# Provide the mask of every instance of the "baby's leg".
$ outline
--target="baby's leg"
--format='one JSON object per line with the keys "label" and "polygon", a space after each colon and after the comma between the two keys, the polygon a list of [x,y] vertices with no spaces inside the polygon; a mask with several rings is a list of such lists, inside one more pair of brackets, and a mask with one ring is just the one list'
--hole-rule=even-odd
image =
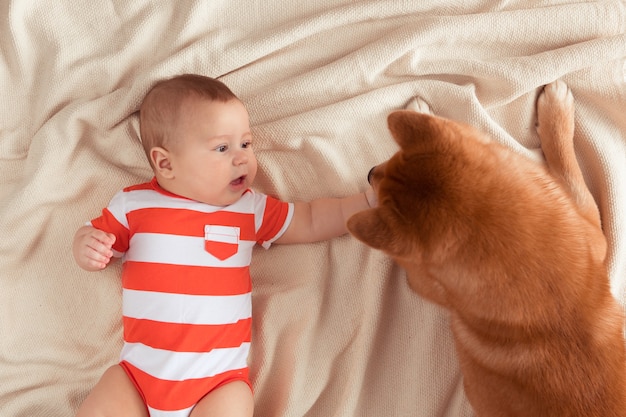
{"label": "baby's leg", "polygon": [[234,381],[226,384],[214,390],[201,399],[192,411],[190,417],[211,417],[215,416],[224,417],[251,417],[253,414],[253,396],[250,388],[244,381]]}
{"label": "baby's leg", "polygon": [[114,365],[107,370],[79,408],[76,417],[148,417],[148,411],[140,395],[126,373],[120,365]]}

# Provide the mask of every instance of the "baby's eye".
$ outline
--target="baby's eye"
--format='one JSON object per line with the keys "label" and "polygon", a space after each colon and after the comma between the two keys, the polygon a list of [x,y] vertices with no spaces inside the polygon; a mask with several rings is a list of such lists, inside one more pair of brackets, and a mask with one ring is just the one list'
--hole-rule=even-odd
{"label": "baby's eye", "polygon": [[243,143],[242,144],[242,148],[246,149],[252,147],[252,143],[251,141],[247,141]]}
{"label": "baby's eye", "polygon": [[228,150],[228,146],[226,145],[221,145],[215,148],[215,150],[219,152],[226,152]]}

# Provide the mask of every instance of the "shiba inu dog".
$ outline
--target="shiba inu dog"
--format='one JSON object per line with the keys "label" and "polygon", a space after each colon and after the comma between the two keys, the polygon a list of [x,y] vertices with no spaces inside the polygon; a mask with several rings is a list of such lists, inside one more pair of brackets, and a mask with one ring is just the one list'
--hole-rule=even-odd
{"label": "shiba inu dog", "polygon": [[537,100],[538,133],[547,164],[541,164],[519,155],[470,126],[433,116],[424,101],[414,101],[413,110],[396,111],[388,116],[388,126],[400,149],[390,160],[373,168],[369,176],[378,198],[378,206],[356,214],[347,221],[350,232],[365,244],[388,253],[406,272],[409,285],[418,294],[448,309],[468,399],[478,416],[626,417],[626,363],[623,310],[611,294],[605,259],[607,246],[601,227],[599,211],[585,183],[574,152],[574,99],[566,83],[557,81],[546,86]]}

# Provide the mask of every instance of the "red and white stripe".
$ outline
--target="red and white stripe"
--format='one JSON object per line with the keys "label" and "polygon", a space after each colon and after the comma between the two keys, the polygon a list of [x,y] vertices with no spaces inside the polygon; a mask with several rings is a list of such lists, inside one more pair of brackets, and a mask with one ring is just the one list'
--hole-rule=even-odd
{"label": "red and white stripe", "polygon": [[122,280],[123,300],[124,345],[120,361],[146,400],[151,416],[172,417],[186,417],[195,403],[217,385],[228,379],[248,379],[247,361],[251,337],[251,285],[249,269],[253,246],[257,243],[267,247],[286,230],[293,214],[293,205],[248,190],[238,202],[226,208],[216,207],[179,197],[162,190],[153,178],[153,182],[130,187],[116,194],[100,217],[92,221],[92,226],[116,234],[114,251],[124,256]]}

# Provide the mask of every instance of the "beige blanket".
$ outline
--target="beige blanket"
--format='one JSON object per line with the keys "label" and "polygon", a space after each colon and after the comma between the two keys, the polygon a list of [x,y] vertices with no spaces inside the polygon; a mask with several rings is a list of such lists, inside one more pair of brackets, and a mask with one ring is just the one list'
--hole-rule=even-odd
{"label": "beige blanket", "polygon": [[[419,94],[440,115],[475,124],[518,152],[537,158],[534,105],[540,86],[559,78],[568,82],[576,98],[576,148],[586,179],[599,205],[610,245],[608,262],[615,296],[626,303],[626,5],[623,1],[529,0],[418,1],[288,0],[82,1],[4,0],[0,12],[0,417],[71,416],[107,366],[116,362],[121,345],[120,263],[98,273],[82,272],[73,261],[70,244],[76,229],[99,212],[119,188],[150,178],[151,172],[141,149],[135,110],[153,81],[182,72],[202,73],[222,79],[248,104],[260,167],[256,189],[291,201],[343,195],[365,190],[368,168],[390,156],[396,148],[386,128],[386,115]],[[408,291],[402,269],[348,235],[328,242],[257,249],[253,261],[253,346],[250,363],[255,391],[257,416],[470,416],[445,312]]]}

